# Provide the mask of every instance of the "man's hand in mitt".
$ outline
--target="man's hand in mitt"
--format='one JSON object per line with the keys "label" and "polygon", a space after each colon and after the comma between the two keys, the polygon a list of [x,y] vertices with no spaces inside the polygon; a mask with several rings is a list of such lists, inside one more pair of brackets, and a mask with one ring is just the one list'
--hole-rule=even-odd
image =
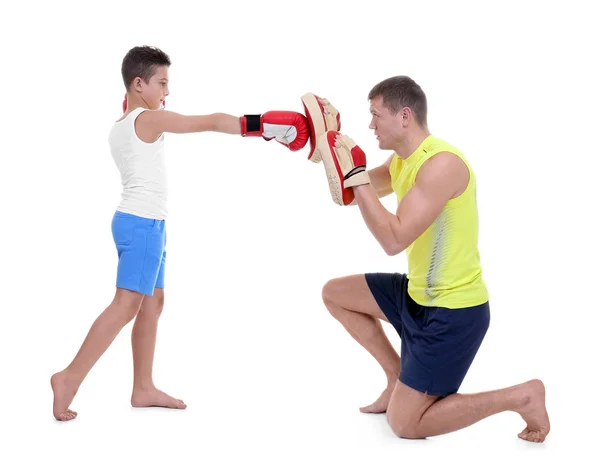
{"label": "man's hand in mitt", "polygon": [[325,168],[332,198],[335,203],[343,206],[351,204],[354,199],[354,193],[352,187],[360,185],[369,184],[370,180],[366,168],[366,156],[364,152],[350,137],[343,135],[336,131],[328,131],[319,138],[316,149],[320,152]]}

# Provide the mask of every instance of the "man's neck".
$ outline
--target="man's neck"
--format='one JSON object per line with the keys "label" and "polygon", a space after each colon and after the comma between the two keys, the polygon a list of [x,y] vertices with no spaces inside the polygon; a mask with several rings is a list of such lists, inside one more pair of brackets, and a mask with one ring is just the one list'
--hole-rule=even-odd
{"label": "man's neck", "polygon": [[429,130],[426,128],[421,128],[416,131],[408,135],[406,139],[399,143],[393,148],[397,155],[402,159],[406,159],[416,151],[421,144],[430,134]]}

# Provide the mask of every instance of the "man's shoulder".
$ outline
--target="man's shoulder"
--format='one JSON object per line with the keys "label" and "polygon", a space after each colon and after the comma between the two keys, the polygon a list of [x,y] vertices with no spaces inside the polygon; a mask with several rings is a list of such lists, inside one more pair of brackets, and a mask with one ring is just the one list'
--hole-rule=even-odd
{"label": "man's shoulder", "polygon": [[431,136],[427,141],[424,147],[424,152],[431,154],[435,154],[441,152],[446,152],[455,154],[460,157],[464,157],[461,150],[456,146],[441,138],[433,136]]}

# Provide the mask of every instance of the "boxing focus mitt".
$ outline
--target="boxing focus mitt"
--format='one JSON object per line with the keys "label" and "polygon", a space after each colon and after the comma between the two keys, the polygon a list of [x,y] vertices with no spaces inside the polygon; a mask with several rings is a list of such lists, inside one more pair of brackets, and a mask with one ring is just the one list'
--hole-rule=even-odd
{"label": "boxing focus mitt", "polygon": [[341,128],[340,114],[337,110],[327,99],[321,98],[312,93],[307,93],[301,97],[308,122],[310,133],[310,140],[311,146],[308,158],[311,162],[319,163],[322,158],[318,148],[318,141],[321,135],[330,130],[339,131]]}
{"label": "boxing focus mitt", "polygon": [[[363,150],[349,137],[345,135],[338,139],[335,138],[341,134],[335,131],[329,131],[320,135],[317,145],[316,151],[319,151],[324,165],[332,198],[335,203],[342,206],[349,205],[354,199],[354,193],[352,187],[371,183],[366,168],[366,156]],[[336,147],[336,141],[340,142],[340,147]]]}

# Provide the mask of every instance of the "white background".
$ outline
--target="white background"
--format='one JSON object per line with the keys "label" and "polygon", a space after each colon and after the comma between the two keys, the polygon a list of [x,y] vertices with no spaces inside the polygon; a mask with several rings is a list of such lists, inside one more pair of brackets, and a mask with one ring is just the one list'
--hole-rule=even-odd
{"label": "white background", "polygon": [[[120,5],[38,1],[4,8],[2,23],[2,141],[1,160],[2,240],[0,353],[2,418],[1,466],[256,466],[269,467],[344,466],[525,466],[572,462],[581,455],[594,456],[597,427],[598,317],[598,146],[599,77],[596,67],[600,37],[589,2],[481,2],[371,1],[354,4],[323,2],[124,2]],[[420,83],[428,97],[430,131],[462,149],[477,173],[480,216],[480,251],[492,309],[491,328],[460,391],[485,391],[540,377],[546,384],[552,431],[544,445],[527,444],[515,436],[525,425],[516,413],[502,413],[458,432],[421,441],[398,440],[387,426],[384,415],[362,415],[357,409],[378,397],[386,381],[377,364],[327,312],[321,301],[321,288],[329,278],[367,271],[407,271],[404,254],[389,258],[367,230],[357,207],[338,207],[330,198],[323,167],[307,161],[308,147],[294,154],[274,141],[217,134],[169,135],[167,141],[170,199],[166,304],[160,323],[155,366],[156,385],[188,403],[187,411],[130,408],[132,369],[129,324],[89,374],[72,406],[80,416],[70,424],[53,421],[49,377],[69,364],[90,327],[113,297],[117,258],[109,223],[120,198],[120,180],[106,140],[112,122],[119,118],[124,90],[120,74],[121,59],[132,46],[144,44],[159,46],[172,57],[169,109],[186,114],[230,113],[236,115],[277,110],[302,111],[300,96],[308,91],[327,97],[342,113],[342,129],[367,151],[369,168],[382,163],[390,153],[379,150],[369,126],[367,94],[373,85],[392,75],[407,74]],[[386,323],[393,344],[400,341]],[[383,200],[394,211],[394,196]]]}

